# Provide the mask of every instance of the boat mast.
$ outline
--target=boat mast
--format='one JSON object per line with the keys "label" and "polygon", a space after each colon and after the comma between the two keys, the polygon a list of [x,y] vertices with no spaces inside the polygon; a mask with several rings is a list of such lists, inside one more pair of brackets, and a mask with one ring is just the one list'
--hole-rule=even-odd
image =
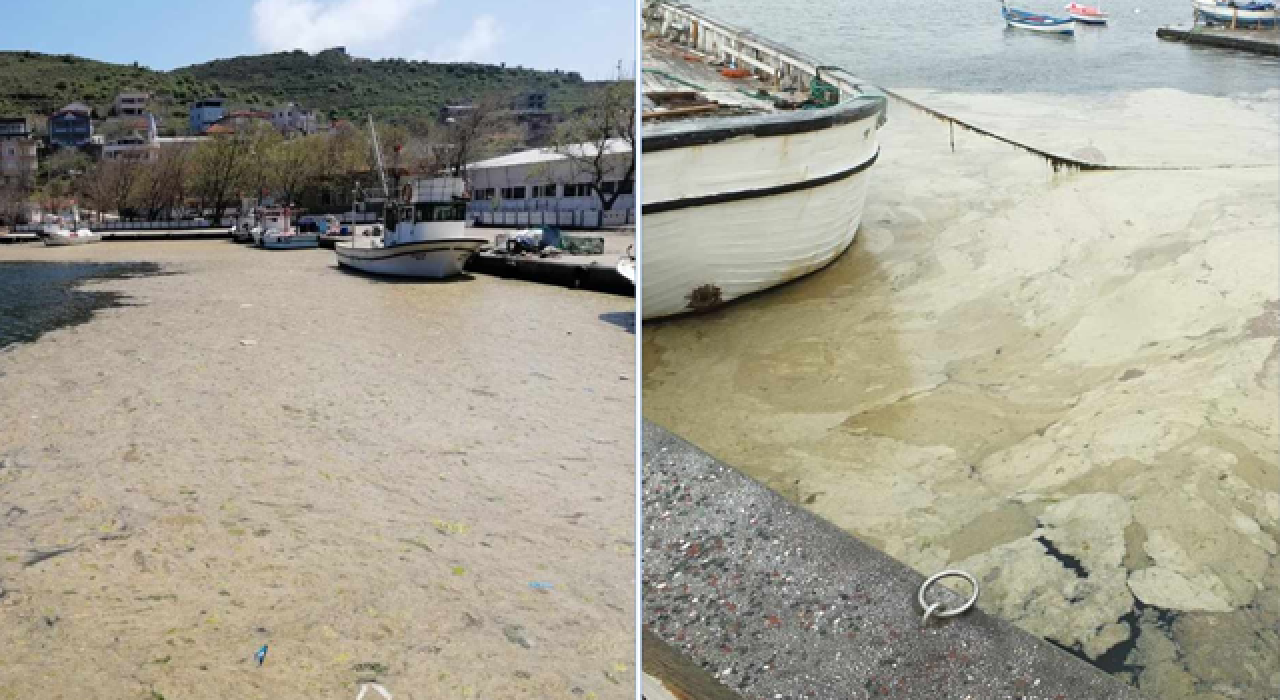
{"label": "boat mast", "polygon": [[390,196],[383,161],[380,145],[371,112],[368,117],[372,138],[374,152],[381,182],[384,193],[384,197],[389,200]]}

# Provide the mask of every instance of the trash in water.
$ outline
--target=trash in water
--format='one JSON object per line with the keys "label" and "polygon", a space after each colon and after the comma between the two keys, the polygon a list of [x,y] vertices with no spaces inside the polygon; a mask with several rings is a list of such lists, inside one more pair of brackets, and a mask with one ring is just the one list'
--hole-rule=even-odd
{"label": "trash in water", "polygon": [[268,649],[268,645],[264,644],[255,654],[255,658],[258,662],[259,666],[263,665]]}

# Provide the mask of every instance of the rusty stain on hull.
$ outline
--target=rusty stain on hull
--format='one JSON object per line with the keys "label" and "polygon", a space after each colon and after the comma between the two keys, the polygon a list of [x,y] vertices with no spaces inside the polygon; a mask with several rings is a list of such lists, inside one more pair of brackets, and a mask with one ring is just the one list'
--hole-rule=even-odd
{"label": "rusty stain on hull", "polygon": [[687,308],[696,311],[705,310],[720,305],[724,302],[720,288],[712,284],[705,284],[694,289],[685,297],[688,301]]}

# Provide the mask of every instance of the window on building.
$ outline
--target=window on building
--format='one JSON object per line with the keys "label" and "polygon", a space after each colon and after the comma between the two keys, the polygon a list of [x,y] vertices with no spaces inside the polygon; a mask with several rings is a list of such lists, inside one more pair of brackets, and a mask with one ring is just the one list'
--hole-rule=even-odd
{"label": "window on building", "polygon": [[620,194],[634,194],[634,181],[630,180],[625,180],[618,182],[619,188],[618,190]]}
{"label": "window on building", "polygon": [[514,200],[521,200],[526,199],[526,187],[522,186],[510,187],[502,188],[502,195],[503,199]]}
{"label": "window on building", "polygon": [[601,190],[603,194],[612,194],[614,191],[616,182],[612,181],[605,181],[601,183]]}
{"label": "window on building", "polygon": [[591,184],[573,184],[564,186],[564,197],[588,197],[593,195]]}
{"label": "window on building", "polygon": [[533,186],[533,198],[556,198],[556,193],[557,185],[553,184],[547,185]]}

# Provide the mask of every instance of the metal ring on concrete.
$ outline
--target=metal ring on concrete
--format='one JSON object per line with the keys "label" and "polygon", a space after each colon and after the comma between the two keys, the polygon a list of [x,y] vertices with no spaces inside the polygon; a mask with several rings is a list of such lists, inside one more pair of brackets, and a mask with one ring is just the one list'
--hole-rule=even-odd
{"label": "metal ring on concrete", "polygon": [[[930,577],[921,585],[918,595],[918,601],[921,607],[925,611],[922,620],[922,625],[927,624],[930,617],[943,618],[948,618],[962,614],[972,608],[979,596],[979,584],[973,576],[966,572],[958,570],[945,570]],[[961,605],[953,609],[942,609],[941,603],[927,603],[926,594],[932,585],[945,578],[961,578],[966,580],[971,584],[973,589],[969,598]]]}

